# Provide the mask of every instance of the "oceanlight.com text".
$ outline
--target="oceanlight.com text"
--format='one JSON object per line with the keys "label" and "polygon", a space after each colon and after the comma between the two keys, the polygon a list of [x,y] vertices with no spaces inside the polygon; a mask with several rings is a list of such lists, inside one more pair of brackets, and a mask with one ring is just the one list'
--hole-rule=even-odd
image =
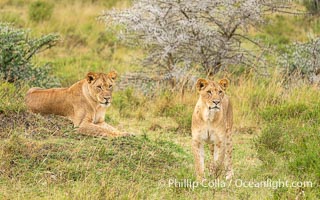
{"label": "oceanlight.com text", "polygon": [[191,180],[192,179],[177,179],[171,178],[173,179],[164,180],[160,180],[159,183],[160,186],[170,187],[189,188],[194,189],[199,187],[210,188],[224,188],[228,187],[247,188],[267,188],[274,189],[286,187],[287,188],[313,187],[313,185],[312,181],[295,181],[283,180],[277,179],[279,180],[273,180],[269,179],[261,181],[253,180],[248,180],[236,179],[227,181],[225,180],[204,180],[200,182]]}

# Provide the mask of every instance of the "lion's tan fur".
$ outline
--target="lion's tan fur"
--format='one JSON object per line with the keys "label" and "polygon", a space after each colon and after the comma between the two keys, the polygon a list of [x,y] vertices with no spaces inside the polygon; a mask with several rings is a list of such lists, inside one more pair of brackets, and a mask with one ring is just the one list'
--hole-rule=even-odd
{"label": "lion's tan fur", "polygon": [[126,134],[121,132],[109,125],[105,123],[105,116],[106,108],[111,104],[112,90],[116,76],[117,76],[115,72],[111,72],[107,74],[101,73],[95,73],[89,72],[85,79],[79,81],[68,88],[55,88],[51,89],[31,88],[26,95],[26,105],[31,112],[45,114],[54,114],[66,117],[72,121],[75,127],[78,127],[78,131],[83,134],[98,136],[121,136]]}
{"label": "lion's tan fur", "polygon": [[229,179],[233,176],[232,163],[232,134],[233,116],[232,105],[229,97],[224,93],[228,85],[228,81],[225,79],[220,80],[219,83],[213,81],[202,79],[198,79],[196,86],[200,96],[195,108],[192,118],[192,145],[195,162],[196,173],[198,181],[204,179],[204,143],[208,143],[209,145],[211,160],[209,171],[212,175],[218,176],[221,171],[221,168],[224,166],[226,170],[226,178]]}

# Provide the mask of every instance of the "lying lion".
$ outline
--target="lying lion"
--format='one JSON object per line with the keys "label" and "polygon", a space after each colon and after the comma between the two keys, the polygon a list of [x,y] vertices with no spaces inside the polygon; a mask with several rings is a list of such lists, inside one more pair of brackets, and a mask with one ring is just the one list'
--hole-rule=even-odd
{"label": "lying lion", "polygon": [[71,120],[76,128],[78,126],[78,131],[83,134],[95,136],[109,136],[113,137],[120,136],[125,136],[130,134],[121,132],[106,123],[105,122],[105,118],[106,108],[111,105],[113,87],[117,76],[116,72],[113,71],[107,74],[89,72],[85,79],[79,81],[68,88],[54,88],[50,89],[32,88],[26,93],[26,105],[31,112],[43,114],[53,114],[63,116]]}
{"label": "lying lion", "polygon": [[204,179],[204,142],[209,144],[210,153],[212,161],[211,161],[209,169],[210,174],[217,176],[221,172],[221,168],[224,166],[226,170],[226,179],[231,179],[233,175],[232,164],[232,135],[233,115],[232,106],[229,97],[224,93],[228,85],[228,79],[222,79],[217,83],[213,81],[203,79],[199,79],[196,84],[196,87],[200,95],[199,99],[196,105],[192,118],[192,143],[197,179],[201,181]]}

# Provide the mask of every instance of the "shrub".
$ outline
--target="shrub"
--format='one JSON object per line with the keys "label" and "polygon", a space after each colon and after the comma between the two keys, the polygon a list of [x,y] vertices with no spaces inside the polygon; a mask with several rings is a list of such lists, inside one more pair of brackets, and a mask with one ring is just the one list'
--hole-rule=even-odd
{"label": "shrub", "polygon": [[283,66],[285,71],[290,75],[294,75],[298,74],[302,77],[307,78],[313,83],[319,83],[320,66],[319,68],[320,62],[320,38],[311,38],[308,42],[304,43],[296,43],[292,45],[287,46],[285,54],[282,54],[279,60],[279,66]]}
{"label": "shrub", "polygon": [[262,3],[258,0],[226,1],[214,1],[210,0],[196,1],[192,0],[178,1],[136,0],[132,4],[128,9],[107,11],[100,17],[109,25],[119,25],[125,29],[119,35],[121,39],[131,45],[140,45],[146,48],[148,54],[143,63],[147,67],[157,66],[157,71],[163,71],[170,80],[177,80],[189,73],[189,69],[196,65],[201,66],[206,75],[214,75],[220,71],[224,71],[228,66],[241,63],[247,66],[251,66],[256,60],[252,50],[251,53],[241,44],[243,40],[250,43],[255,44],[247,33],[247,27],[255,28],[254,27],[264,21],[264,16],[267,9],[276,10],[284,4],[277,1],[271,1],[268,3]]}
{"label": "shrub", "polygon": [[37,22],[38,22],[50,19],[52,15],[54,7],[55,6],[51,3],[50,3],[43,1],[34,1],[36,2],[32,2],[29,7],[29,16],[30,20]]}
{"label": "shrub", "polygon": [[41,37],[37,38],[31,38],[28,30],[21,29],[17,29],[12,27],[8,24],[0,24],[0,78],[8,82],[14,83],[18,83],[20,81],[24,81],[29,82],[30,85],[43,86],[54,86],[59,85],[58,81],[52,76],[50,76],[50,68],[48,63],[41,66],[35,66],[31,61],[34,56],[38,53],[45,50],[50,48],[55,45],[58,39],[58,36],[53,34],[45,35]]}

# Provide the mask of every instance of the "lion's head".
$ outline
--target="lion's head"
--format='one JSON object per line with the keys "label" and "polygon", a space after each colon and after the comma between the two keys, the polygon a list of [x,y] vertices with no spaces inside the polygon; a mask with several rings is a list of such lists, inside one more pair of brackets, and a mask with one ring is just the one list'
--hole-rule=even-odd
{"label": "lion's head", "polygon": [[104,106],[108,106],[111,104],[112,98],[112,94],[113,88],[117,74],[114,70],[108,73],[109,74],[99,73],[89,72],[86,77],[86,79],[88,83],[88,88],[89,94],[93,100],[100,104]]}
{"label": "lion's head", "polygon": [[198,79],[197,84],[196,82],[196,87],[200,95],[200,98],[207,107],[208,107],[209,111],[220,112],[221,108],[222,101],[225,95],[225,91],[228,86],[228,82],[229,83],[227,79],[222,79],[217,83],[213,81],[204,79]]}

